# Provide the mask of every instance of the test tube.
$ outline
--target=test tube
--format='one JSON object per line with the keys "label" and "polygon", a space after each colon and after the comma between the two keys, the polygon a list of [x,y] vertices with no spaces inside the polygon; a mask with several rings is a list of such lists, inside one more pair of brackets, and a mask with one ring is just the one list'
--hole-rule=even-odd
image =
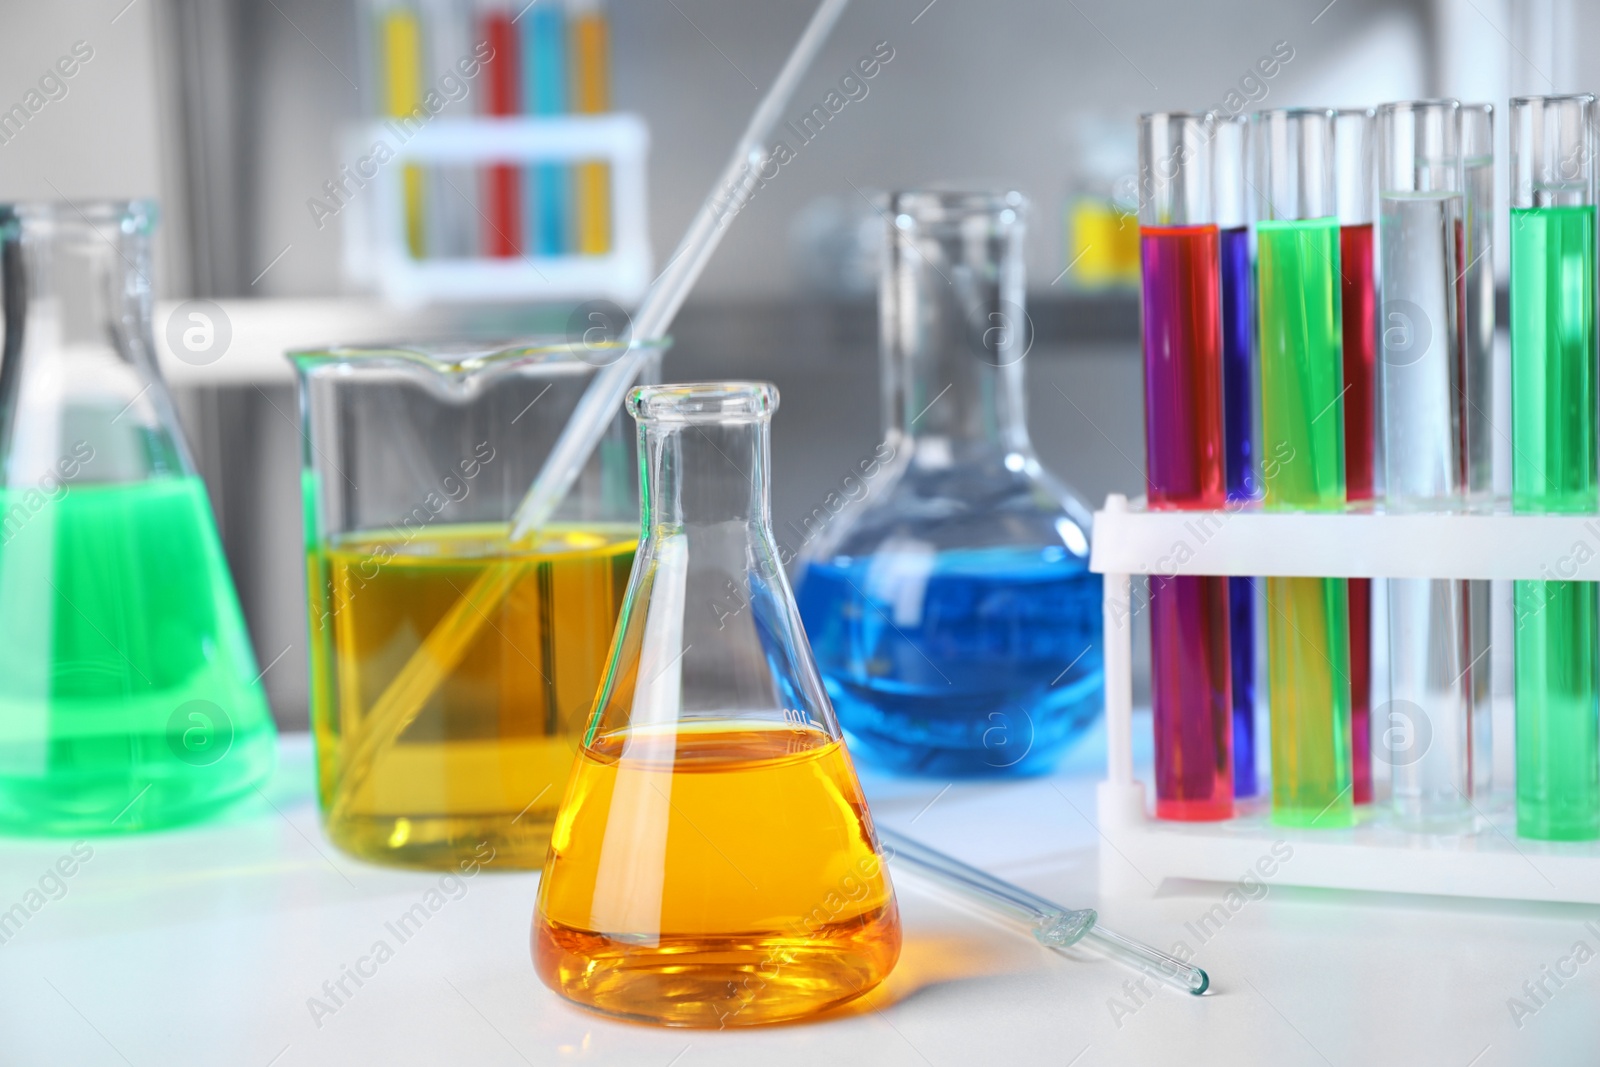
{"label": "test tube", "polygon": [[[538,3],[523,9],[520,20],[522,110],[525,114],[547,116],[563,114],[568,110],[568,84],[566,11],[560,3]],[[527,238],[526,247],[530,254],[544,256],[560,256],[570,251],[569,216],[571,201],[571,170],[562,163],[533,163],[522,174]]]}
{"label": "test tube", "polygon": [[[478,40],[493,50],[482,66],[484,114],[491,116],[508,116],[517,113],[520,93],[519,51],[514,16],[508,0],[478,0]],[[522,170],[513,164],[493,163],[485,167],[483,200],[486,208],[482,246],[486,256],[502,258],[518,257],[525,253],[521,204]]]}
{"label": "test tube", "polygon": [[[426,211],[426,250],[429,258],[470,258],[476,256],[480,245],[481,209],[476,167],[471,164],[442,162],[428,167]],[[470,0],[424,0],[429,79],[439,79],[444,72],[456,70],[458,64],[473,57],[479,38],[475,37]],[[466,107],[469,102],[465,100],[453,107]],[[459,113],[451,109],[446,116]]]}
{"label": "test tube", "polygon": [[[585,114],[603,113],[610,109],[609,22],[601,0],[566,0],[572,48],[572,89],[574,111]],[[585,255],[603,255],[610,251],[610,168],[605,162],[581,162],[576,165],[574,186],[575,220],[574,253]]]}
{"label": "test tube", "polygon": [[[1385,444],[1385,500],[1388,511],[1454,509],[1464,505],[1467,490],[1469,425],[1462,330],[1465,293],[1465,215],[1458,101],[1439,100],[1386,104],[1380,111],[1381,140],[1379,238],[1382,267],[1383,360],[1381,369]],[[1394,810],[1401,823],[1417,829],[1448,830],[1471,820],[1476,782],[1473,769],[1482,755],[1475,748],[1469,582],[1449,579],[1390,579],[1388,617],[1390,690],[1383,757],[1390,763]]]}
{"label": "test tube", "polygon": [[1464,331],[1466,405],[1477,414],[1466,433],[1467,465],[1466,491],[1475,502],[1488,502],[1494,494],[1494,433],[1492,421],[1495,404],[1494,375],[1494,336],[1496,316],[1493,244],[1494,228],[1494,110],[1491,104],[1461,104],[1460,112],[1464,202],[1465,206]]}
{"label": "test tube", "polygon": [[[1465,488],[1470,505],[1491,508],[1497,489],[1494,420],[1503,398],[1497,397],[1495,355],[1496,306],[1494,240],[1494,110],[1491,104],[1461,104],[1461,145],[1465,214],[1463,346],[1467,472]],[[1468,582],[1469,674],[1472,717],[1474,796],[1488,797],[1493,783],[1492,725],[1493,715],[1492,638],[1494,613],[1510,614],[1510,589],[1502,582],[1498,592],[1490,581]]]}
{"label": "test tube", "polygon": [[[1227,116],[1215,115],[1213,193],[1219,231],[1221,297],[1225,474],[1227,500],[1236,505],[1259,496],[1254,460],[1257,416],[1253,356],[1252,266],[1248,225],[1248,121],[1245,115]],[[1235,797],[1254,797],[1258,790],[1255,736],[1256,651],[1256,579],[1249,577],[1230,577],[1229,588],[1233,772]]]}
{"label": "test tube", "polygon": [[[1178,113],[1144,114],[1139,120],[1140,225],[1148,501],[1151,508],[1218,509],[1225,503],[1219,241],[1210,188],[1213,121],[1210,115]],[[1229,644],[1229,591],[1226,577],[1151,575],[1150,595],[1157,818],[1194,821],[1227,819],[1233,814],[1232,716]]]}
{"label": "test tube", "polygon": [[[421,18],[411,3],[385,0],[376,7],[378,30],[377,64],[380,72],[383,113],[387,116],[409,118],[423,105],[424,47]],[[425,207],[425,176],[423,167],[407,163],[402,170],[402,198],[407,249],[413,258],[421,259],[428,254]]]}
{"label": "test tube", "polygon": [[[1372,500],[1375,487],[1375,358],[1377,339],[1374,276],[1374,233],[1375,117],[1372,109],[1338,109],[1335,114],[1335,196],[1339,229],[1342,320],[1346,496],[1349,501]],[[1348,579],[1351,701],[1351,770],[1353,802],[1359,805],[1372,802],[1371,723],[1372,679],[1372,579]]]}
{"label": "test tube", "polygon": [[[1515,97],[1511,103],[1511,248],[1510,325],[1513,420],[1512,510],[1535,513],[1591,513],[1597,509],[1595,288],[1596,247],[1594,95]],[[1520,836],[1550,840],[1591,840],[1600,835],[1600,651],[1596,641],[1597,583],[1535,580],[1515,582],[1515,679],[1517,828]]]}
{"label": "test tube", "polygon": [[[1334,193],[1334,111],[1327,109],[1280,109],[1253,114],[1251,129],[1262,433],[1260,458],[1264,508],[1272,510],[1342,510],[1346,503],[1339,231]],[[1345,578],[1267,577],[1266,614],[1273,820],[1281,825],[1335,827],[1354,822],[1350,757],[1350,704],[1348,590]]]}

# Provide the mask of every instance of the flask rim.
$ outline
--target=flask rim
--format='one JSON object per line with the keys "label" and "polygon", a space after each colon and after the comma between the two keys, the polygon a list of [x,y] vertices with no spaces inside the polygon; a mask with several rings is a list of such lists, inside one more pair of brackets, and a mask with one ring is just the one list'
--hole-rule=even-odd
{"label": "flask rim", "polygon": [[627,410],[638,422],[646,424],[733,424],[769,422],[779,403],[779,391],[773,383],[760,381],[718,381],[714,382],[645,386],[631,390],[627,402]]}
{"label": "flask rim", "polygon": [[899,216],[908,215],[918,224],[957,222],[974,217],[997,215],[1007,211],[1013,212],[1012,221],[1022,221],[1028,213],[1030,205],[1027,197],[1018,190],[1005,188],[975,189],[927,187],[889,192],[884,200],[885,208],[893,223],[898,224]]}
{"label": "flask rim", "polygon": [[150,234],[159,220],[159,209],[155,198],[91,198],[83,199],[27,200],[0,202],[0,222],[17,221],[34,226],[111,226],[128,233]]}

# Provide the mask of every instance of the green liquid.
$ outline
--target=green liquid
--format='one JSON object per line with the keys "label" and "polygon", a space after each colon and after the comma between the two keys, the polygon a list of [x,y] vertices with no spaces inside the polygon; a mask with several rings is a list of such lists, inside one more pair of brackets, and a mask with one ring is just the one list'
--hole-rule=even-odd
{"label": "green liquid", "polygon": [[[1338,510],[1345,505],[1342,320],[1338,223],[1329,219],[1260,222],[1257,227],[1257,272],[1263,448],[1261,473],[1265,508],[1279,510]],[[1354,820],[1350,750],[1351,691],[1349,677],[1348,596],[1346,579],[1268,578],[1266,615],[1274,822],[1286,825],[1328,827],[1350,825]]]}
{"label": "green liquid", "polygon": [[201,480],[188,477],[127,484],[66,486],[49,499],[40,489],[0,490],[0,615],[6,636],[0,644],[0,829],[15,833],[70,833],[157,828],[200,818],[264,781],[273,768],[274,732],[243,622]]}
{"label": "green liquid", "polygon": [[1515,677],[1518,834],[1525,837],[1548,840],[1585,840],[1600,836],[1600,722],[1596,710],[1596,619],[1600,606],[1596,582],[1515,582]]}
{"label": "green liquid", "polygon": [[[1594,512],[1600,503],[1596,455],[1595,210],[1594,206],[1513,209],[1511,215],[1511,322],[1514,510],[1533,513]],[[1518,833],[1523,836],[1557,841],[1600,838],[1600,650],[1597,646],[1597,583],[1520,581],[1516,583],[1515,674]]]}

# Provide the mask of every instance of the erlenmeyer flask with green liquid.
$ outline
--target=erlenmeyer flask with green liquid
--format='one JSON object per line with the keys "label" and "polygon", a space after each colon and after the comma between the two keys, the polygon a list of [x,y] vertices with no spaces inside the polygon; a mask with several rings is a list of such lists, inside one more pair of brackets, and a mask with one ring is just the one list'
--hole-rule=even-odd
{"label": "erlenmeyer flask with green liquid", "polygon": [[3,291],[4,344],[0,354],[0,678],[0,833],[67,834],[154,829],[201,818],[260,784],[272,771],[275,734],[202,480],[197,476],[157,365],[151,329],[150,240],[156,217],[150,202],[0,205],[0,287]]}
{"label": "erlenmeyer flask with green liquid", "polygon": [[607,1014],[666,1025],[721,1028],[783,1022],[811,1016],[870,991],[889,974],[901,950],[901,927],[895,898],[864,797],[800,621],[770,527],[768,432],[778,393],[767,383],[730,383],[645,387],[632,392],[628,408],[638,421],[642,500],[642,538],[593,710],[554,829],[540,888],[532,938],[535,966],[544,982],[570,1000]]}

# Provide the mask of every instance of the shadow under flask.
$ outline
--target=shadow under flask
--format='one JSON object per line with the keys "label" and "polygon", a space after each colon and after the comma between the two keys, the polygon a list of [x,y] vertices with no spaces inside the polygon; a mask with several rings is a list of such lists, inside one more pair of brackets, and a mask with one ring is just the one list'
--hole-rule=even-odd
{"label": "shadow under flask", "polygon": [[1086,507],[1041,466],[1028,436],[1023,364],[1032,340],[1025,304],[1023,241],[1026,200],[1018,193],[916,191],[890,194],[880,293],[880,321],[885,440],[860,468],[866,497],[821,529],[806,549],[797,577],[798,602],[833,704],[856,754],[901,773],[935,776],[997,776],[1044,772],[1092,723],[1102,709],[1101,579],[1088,570],[1090,515]]}
{"label": "shadow under flask", "polygon": [[778,392],[762,382],[636,388],[628,402],[638,425],[642,488],[642,537],[593,713],[562,803],[542,878],[532,936],[533,957],[542,981],[569,999],[607,1014],[672,1026],[721,1027],[772,1023],[810,1016],[866,993],[886,977],[900,954],[901,931],[895,897],[863,796],[799,618],[770,527],[768,431]]}

